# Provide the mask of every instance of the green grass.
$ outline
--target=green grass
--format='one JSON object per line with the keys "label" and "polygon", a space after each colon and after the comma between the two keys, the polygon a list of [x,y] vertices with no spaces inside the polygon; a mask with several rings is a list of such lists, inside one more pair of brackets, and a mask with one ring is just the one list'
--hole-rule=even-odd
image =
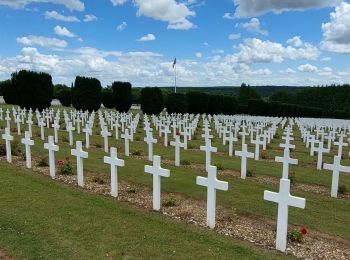
{"label": "green grass", "polygon": [[22,259],[107,259],[110,255],[114,259],[135,258],[182,259],[186,258],[225,259],[275,259],[285,257],[281,254],[263,251],[245,243],[218,235],[214,232],[163,217],[157,213],[140,210],[128,204],[118,202],[114,199],[86,192],[51,180],[47,177],[41,176],[25,170],[20,171],[5,163],[1,163],[0,186],[0,247],[16,258]]}

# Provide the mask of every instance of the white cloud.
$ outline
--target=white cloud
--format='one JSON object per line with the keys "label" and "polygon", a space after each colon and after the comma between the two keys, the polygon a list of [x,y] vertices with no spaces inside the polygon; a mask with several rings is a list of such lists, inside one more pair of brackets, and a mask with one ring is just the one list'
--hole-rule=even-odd
{"label": "white cloud", "polygon": [[79,0],[0,0],[0,5],[4,5],[8,6],[12,8],[23,8],[27,5],[31,3],[48,3],[64,5],[67,8],[72,11],[84,11],[85,7],[83,2]]}
{"label": "white cloud", "polygon": [[297,73],[296,72],[296,71],[290,68],[285,69],[287,70],[281,70],[280,73],[293,74]]}
{"label": "white cloud", "polygon": [[311,8],[320,8],[338,5],[343,0],[234,0],[234,5],[237,6],[235,12],[235,16],[240,18],[245,17],[249,17],[258,16],[269,12],[273,12],[277,14],[288,11],[295,11],[295,10],[299,11]]}
{"label": "white cloud", "polygon": [[209,43],[208,42],[204,42],[203,45],[205,46],[209,46]]}
{"label": "white cloud", "polygon": [[252,39],[247,39],[241,44],[235,47],[239,50],[238,53],[231,55],[231,59],[237,62],[250,63],[282,63],[285,59],[294,60],[302,59],[309,60],[314,60],[318,58],[320,54],[318,48],[306,42],[303,47],[297,48],[290,46],[285,47],[281,44],[276,42],[267,41],[263,41],[259,39],[254,38]]}
{"label": "white cloud", "polygon": [[323,61],[330,61],[333,59],[330,57],[324,57],[320,60]]}
{"label": "white cloud", "polygon": [[57,39],[55,38],[48,38],[48,37],[29,35],[31,36],[21,37],[20,37],[16,39],[18,43],[28,46],[39,46],[47,48],[64,48],[68,45],[66,41]]}
{"label": "white cloud", "polygon": [[298,66],[298,70],[301,72],[314,73],[318,72],[318,68],[317,67],[310,64],[306,64]]}
{"label": "white cloud", "polygon": [[223,16],[224,19],[228,19],[231,20],[235,19],[234,15],[233,15],[230,13],[225,13]]}
{"label": "white cloud", "polygon": [[322,68],[322,69],[318,71],[318,75],[323,76],[328,76],[332,75],[333,71],[333,69],[329,67],[326,67]]}
{"label": "white cloud", "polygon": [[77,17],[73,16],[65,16],[55,11],[46,11],[45,13],[45,17],[48,19],[53,19],[61,21],[70,22],[80,22],[80,21]]}
{"label": "white cloud", "polygon": [[117,26],[117,30],[119,31],[123,31],[127,26],[127,24],[124,20],[122,23]]}
{"label": "white cloud", "polygon": [[211,52],[214,54],[223,54],[224,52],[224,50],[220,49],[216,49]]}
{"label": "white cloud", "polygon": [[287,44],[291,45],[295,47],[301,47],[303,43],[300,36],[296,36],[287,40]]}
{"label": "white cloud", "polygon": [[121,5],[128,1],[129,0],[111,0],[112,4],[115,6]]}
{"label": "white cloud", "polygon": [[88,22],[97,21],[98,20],[96,16],[92,14],[87,14],[86,16],[85,14],[84,21],[84,22]]}
{"label": "white cloud", "polygon": [[152,34],[148,34],[144,36],[139,39],[137,40],[139,41],[143,41],[141,42],[146,41],[153,41],[157,38]]}
{"label": "white cloud", "polygon": [[350,4],[346,3],[347,2],[342,2],[337,8],[336,6],[335,12],[330,13],[330,22],[322,24],[323,34],[323,40],[321,45],[324,50],[341,53],[345,53],[350,54]]}
{"label": "white cloud", "polygon": [[233,40],[237,40],[241,38],[241,34],[239,33],[237,34],[230,34],[228,38],[228,39]]}
{"label": "white cloud", "polygon": [[239,27],[243,28],[252,33],[266,35],[268,35],[268,32],[265,30],[261,29],[261,25],[259,19],[255,18],[252,18],[249,22],[238,24],[236,25]]}
{"label": "white cloud", "polygon": [[157,20],[168,22],[168,29],[182,30],[186,30],[197,27],[189,21],[188,18],[195,16],[195,12],[190,10],[184,3],[178,3],[174,0],[133,0],[134,3],[138,9],[137,16],[143,16],[151,18]]}
{"label": "white cloud", "polygon": [[195,56],[198,58],[202,58],[202,56],[203,56],[201,52],[197,52],[196,54],[195,52]]}
{"label": "white cloud", "polygon": [[58,26],[54,27],[54,31],[56,35],[63,36],[71,38],[75,37],[76,35],[68,30],[66,27],[62,27],[57,25]]}

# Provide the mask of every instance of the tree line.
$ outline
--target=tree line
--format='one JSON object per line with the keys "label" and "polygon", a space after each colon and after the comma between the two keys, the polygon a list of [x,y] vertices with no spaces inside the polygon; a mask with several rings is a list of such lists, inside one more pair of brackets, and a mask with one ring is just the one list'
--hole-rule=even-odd
{"label": "tree line", "polygon": [[148,114],[159,114],[165,107],[169,113],[220,114],[244,114],[268,116],[315,117],[350,118],[350,85],[301,88],[297,90],[277,89],[268,97],[262,97],[257,90],[257,87],[251,87],[243,82],[237,94],[209,94],[205,92],[193,91],[193,88],[186,92],[175,93],[167,89],[155,87],[148,87],[140,89],[132,87],[131,83],[118,81],[114,82],[109,86],[102,88],[100,81],[95,78],[77,76],[71,87],[61,84],[53,85],[51,76],[47,73],[22,70],[12,74],[11,79],[0,82],[0,92],[3,96],[6,103],[18,105],[22,107],[42,110],[49,107],[53,98],[57,98],[63,106],[72,106],[79,110],[97,111],[103,103],[105,108],[115,109],[120,112],[128,112],[133,103],[141,104],[141,110]]}

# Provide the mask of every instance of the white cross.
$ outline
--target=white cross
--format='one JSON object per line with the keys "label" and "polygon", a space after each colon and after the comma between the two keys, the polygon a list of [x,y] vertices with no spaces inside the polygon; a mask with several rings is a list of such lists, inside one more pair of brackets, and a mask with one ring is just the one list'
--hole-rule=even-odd
{"label": "white cross", "polygon": [[25,131],[25,138],[23,138],[21,139],[21,143],[25,145],[26,157],[26,166],[27,168],[31,168],[32,167],[31,160],[31,148],[29,147],[34,145],[34,141],[30,139],[30,135],[28,131]]}
{"label": "white cross", "polygon": [[17,125],[17,134],[20,135],[21,135],[21,127],[20,123],[21,125],[21,120],[20,115],[17,115],[16,119],[14,120]]}
{"label": "white cross", "polygon": [[341,162],[341,156],[336,156],[335,154],[333,164],[328,164],[324,163],[323,166],[324,169],[333,171],[332,179],[331,196],[332,197],[337,197],[339,182],[339,173],[342,172],[349,173],[350,171],[350,167],[346,166],[342,166],[340,162]]}
{"label": "white cross", "polygon": [[6,144],[6,150],[7,162],[11,163],[12,162],[11,145],[11,141],[15,140],[14,139],[12,135],[11,137],[10,130],[10,128],[5,128],[5,134],[2,134],[2,139],[4,139]]}
{"label": "white cross", "polygon": [[38,125],[40,127],[41,135],[41,140],[45,141],[43,140],[45,140],[44,127],[46,125],[42,117],[41,119],[40,117]]}
{"label": "white cross", "polygon": [[241,157],[241,178],[244,179],[246,178],[247,164],[247,158],[254,158],[254,153],[248,152],[247,144],[242,144],[242,151],[235,151],[235,156],[237,156]]}
{"label": "white cross", "polygon": [[48,136],[48,143],[44,143],[44,149],[47,149],[49,152],[49,159],[50,175],[53,180],[55,177],[55,172],[56,174],[55,167],[55,156],[54,152],[60,151],[59,150],[59,146],[54,144],[54,137],[52,136]]}
{"label": "white cross", "polygon": [[128,156],[129,156],[129,140],[131,140],[131,136],[129,134],[128,129],[125,129],[125,133],[120,136],[125,140],[125,155]]}
{"label": "white cross", "polygon": [[104,149],[105,153],[108,153],[108,137],[111,136],[111,133],[109,132],[107,127],[105,126],[104,125],[102,132],[101,130],[101,135],[104,139]]}
{"label": "white cross", "polygon": [[168,145],[168,134],[172,132],[169,130],[169,126],[168,125],[164,125],[164,127],[161,131],[162,134],[163,132],[164,136],[164,146],[167,147]]}
{"label": "white cross", "polygon": [[298,159],[293,159],[290,157],[290,153],[289,149],[285,148],[283,157],[276,156],[275,159],[276,163],[277,162],[283,163],[283,173],[282,178],[287,179],[288,179],[289,171],[289,164],[297,165],[298,163]]}
{"label": "white cross", "polygon": [[342,154],[342,148],[348,146],[348,143],[344,143],[343,141],[343,137],[341,136],[340,136],[338,141],[333,143],[338,146],[338,156],[341,156]]}
{"label": "white cross", "polygon": [[84,186],[83,166],[83,158],[88,158],[88,153],[82,150],[82,142],[80,141],[76,141],[76,149],[71,149],[71,155],[76,156],[77,158],[77,175],[78,185],[82,187]]}
{"label": "white cross", "polygon": [[263,145],[264,143],[263,139],[262,141],[261,139],[261,135],[257,134],[256,137],[256,139],[251,141],[251,143],[255,144],[255,151],[254,156],[255,154],[254,158],[255,160],[259,160],[260,148],[259,150],[260,145]]}
{"label": "white cross", "polygon": [[291,206],[301,208],[305,208],[305,199],[293,196],[290,193],[290,180],[281,178],[280,180],[279,193],[267,191],[264,191],[264,200],[270,201],[278,203],[277,231],[276,238],[276,249],[285,252],[286,248],[287,240],[288,216],[288,207]]}
{"label": "white cross", "polygon": [[120,159],[118,159],[117,154],[117,148],[113,147],[110,150],[110,157],[104,156],[104,163],[110,164],[111,174],[111,194],[113,197],[117,197],[118,195],[118,183],[117,166],[119,167],[123,167],[124,165],[124,160]]}
{"label": "white cross", "polygon": [[72,146],[73,144],[73,131],[76,129],[72,126],[72,122],[68,122],[68,126],[66,128],[67,132],[68,130],[69,136],[69,145]]}
{"label": "white cross", "polygon": [[220,181],[218,180],[216,176],[217,172],[217,168],[214,166],[209,166],[208,171],[208,176],[207,178],[199,176],[197,176],[196,180],[196,184],[199,185],[207,187],[207,224],[210,228],[214,228],[215,226],[215,222],[216,200],[216,189],[226,191],[228,190],[228,182]]}
{"label": "white cross", "polygon": [[327,153],[328,151],[328,149],[324,148],[323,145],[324,144],[322,140],[318,142],[319,144],[320,145],[316,148],[314,148],[314,151],[317,152],[318,156],[317,157],[317,169],[320,170],[322,169],[322,163],[323,157],[323,153]]}
{"label": "white cross", "polygon": [[161,192],[161,186],[160,177],[168,177],[170,176],[170,172],[168,169],[164,169],[160,167],[161,160],[160,156],[155,155],[153,158],[153,166],[151,166],[145,165],[144,170],[145,172],[153,175],[153,209],[155,210],[159,210],[160,208],[160,204],[161,198],[160,200]]}
{"label": "white cross", "polygon": [[28,118],[26,122],[28,125],[28,129],[30,137],[32,137],[32,127],[33,123],[32,118],[31,116],[28,116]]}
{"label": "white cross", "polygon": [[210,170],[209,169],[210,164],[211,166],[211,152],[217,152],[217,148],[216,147],[212,147],[211,144],[211,139],[206,139],[206,143],[205,146],[200,146],[200,149],[201,151],[205,151],[206,157],[206,171]]}
{"label": "white cross", "polygon": [[181,147],[184,148],[184,144],[182,142],[181,144],[180,138],[177,134],[175,137],[175,141],[171,141],[170,144],[170,145],[175,147],[175,166],[180,166],[180,149]]}
{"label": "white cross", "polygon": [[229,135],[227,138],[226,134],[223,139],[225,144],[227,140],[228,142],[229,140],[229,156],[232,156],[233,154],[233,142],[236,142],[237,140],[236,136],[235,138],[232,131],[229,131]]}
{"label": "white cross", "polygon": [[5,121],[6,119],[7,127],[6,128],[10,129],[10,123],[11,119],[10,114],[10,112],[7,108],[6,113]]}
{"label": "white cross", "polygon": [[58,130],[60,129],[59,120],[55,119],[53,124],[52,125],[52,126],[54,130],[54,139],[55,143],[58,143]]}
{"label": "white cross", "polygon": [[89,138],[92,133],[92,130],[89,124],[90,123],[86,123],[85,128],[83,128],[83,132],[85,133],[85,143],[86,149],[88,149],[90,145],[90,141]]}
{"label": "white cross", "polygon": [[157,139],[154,139],[152,135],[152,132],[150,131],[149,130],[146,134],[146,138],[145,136],[144,140],[148,145],[148,160],[151,161],[152,161],[153,157],[153,143],[157,143]]}

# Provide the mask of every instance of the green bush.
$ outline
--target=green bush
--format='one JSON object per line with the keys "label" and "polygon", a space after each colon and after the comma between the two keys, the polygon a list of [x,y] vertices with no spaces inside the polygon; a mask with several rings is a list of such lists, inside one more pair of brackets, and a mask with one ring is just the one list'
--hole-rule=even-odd
{"label": "green bush", "polygon": [[75,80],[74,86],[72,90],[72,104],[75,109],[84,111],[87,110],[91,112],[96,111],[100,108],[101,104],[102,94],[102,89],[101,84],[99,80],[95,78],[89,78],[85,77],[77,76]]}
{"label": "green bush", "polygon": [[41,167],[45,167],[49,166],[48,159],[48,157],[46,156],[42,157],[39,159],[39,160],[37,164],[37,166]]}
{"label": "green bush", "polygon": [[173,196],[169,196],[165,202],[162,204],[166,207],[172,207],[176,206],[176,198]]}
{"label": "green bush", "polygon": [[350,190],[350,189],[347,185],[343,184],[344,185],[339,185],[338,190],[339,193],[342,194],[347,194]]}
{"label": "green bush", "polygon": [[103,104],[105,108],[109,108],[110,109],[114,108],[115,104],[113,96],[113,93],[111,88],[106,88],[102,90],[102,104]]}
{"label": "green bush", "polygon": [[112,86],[113,97],[114,105],[117,111],[122,112],[128,112],[131,107],[132,103],[132,87],[131,83],[127,82],[122,82],[118,81],[113,83]]}
{"label": "green bush", "polygon": [[18,97],[16,89],[12,86],[12,84],[11,80],[7,80],[0,82],[0,86],[2,94],[6,104],[17,104],[17,97]]}
{"label": "green bush", "polygon": [[12,84],[11,88],[14,88],[17,94],[17,104],[22,108],[31,109],[36,110],[34,109],[42,110],[51,106],[51,100],[52,102],[54,88],[52,83],[52,79],[50,75],[46,73],[29,71],[25,70],[21,70],[21,71],[13,73],[11,80]]}
{"label": "green bush", "polygon": [[199,92],[190,92],[186,93],[186,98],[188,105],[188,113],[199,114],[203,114],[207,112],[208,104],[208,98],[207,94]]}
{"label": "green bush", "polygon": [[183,114],[187,112],[187,108],[188,106],[185,94],[181,93],[170,93],[168,96],[167,101],[167,105],[166,105],[168,114],[169,113],[181,113]]}
{"label": "green bush", "polygon": [[72,101],[72,97],[71,88],[68,87],[68,86],[60,84],[56,84],[54,88],[54,98],[57,98],[60,102],[62,105],[67,107],[71,106]]}
{"label": "green bush", "polygon": [[164,108],[164,101],[162,92],[160,88],[156,87],[150,88],[152,87],[146,87],[141,90],[141,110],[146,114],[152,115],[152,114],[156,115],[160,113],[161,113]]}
{"label": "green bush", "polygon": [[291,242],[295,242],[299,243],[303,242],[303,234],[298,230],[292,230],[287,233],[287,237]]}
{"label": "green bush", "polygon": [[101,185],[105,184],[105,180],[104,180],[103,176],[99,176],[101,175],[97,176],[94,176],[93,178],[93,182],[97,183]]}

